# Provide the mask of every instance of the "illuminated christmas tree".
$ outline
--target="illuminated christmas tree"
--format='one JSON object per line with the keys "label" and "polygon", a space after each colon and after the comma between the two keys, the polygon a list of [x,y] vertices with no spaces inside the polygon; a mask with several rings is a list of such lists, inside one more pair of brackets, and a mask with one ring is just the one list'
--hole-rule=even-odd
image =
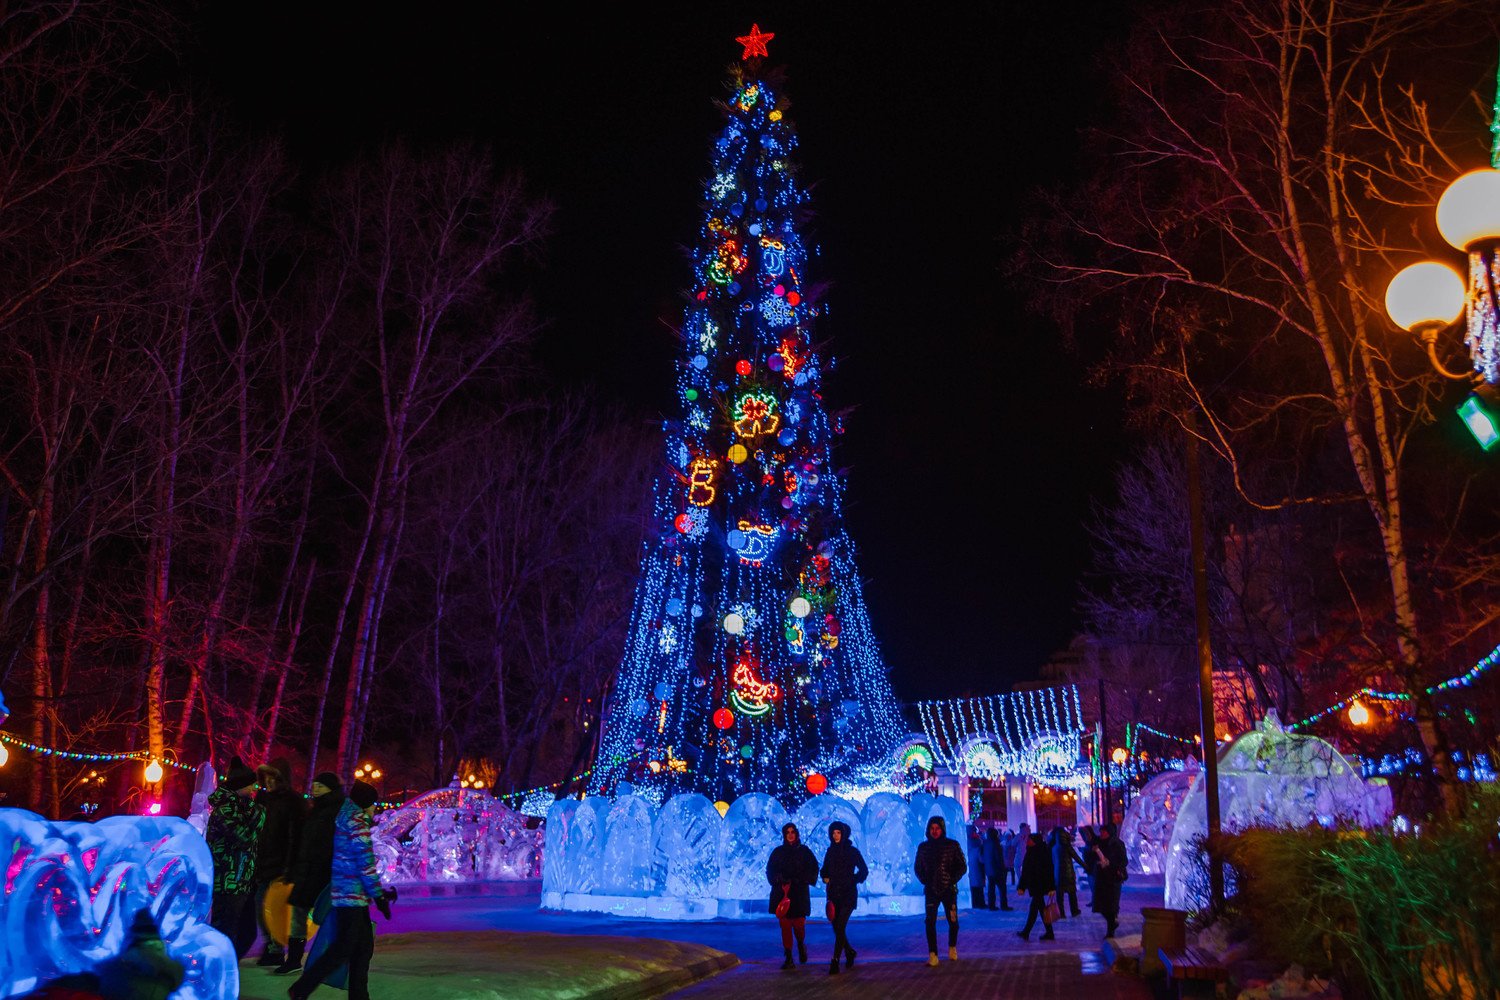
{"label": "illuminated christmas tree", "polygon": [[624,655],[606,719],[592,787],[604,792],[627,780],[655,798],[689,790],[724,799],[749,791],[769,792],[789,804],[825,790],[865,788],[900,769],[892,754],[906,733],[864,605],[852,543],[842,522],[842,485],[831,463],[831,438],[840,430],[825,408],[820,386],[827,366],[814,339],[814,320],[825,309],[809,279],[810,254],[798,230],[809,200],[797,177],[796,136],[777,74],[762,69],[768,35],[756,28],[741,40],[744,60],[732,68],[725,125],[715,144],[678,368],[682,420],[665,423],[667,467],[655,486],[659,535],[647,545]]}

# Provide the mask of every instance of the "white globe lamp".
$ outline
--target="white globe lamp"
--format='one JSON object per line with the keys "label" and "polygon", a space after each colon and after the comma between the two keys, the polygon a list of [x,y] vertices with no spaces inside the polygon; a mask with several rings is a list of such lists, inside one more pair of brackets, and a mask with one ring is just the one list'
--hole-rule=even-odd
{"label": "white globe lamp", "polygon": [[1500,170],[1488,168],[1469,172],[1456,179],[1441,196],[1437,206],[1437,221],[1439,230],[1444,239],[1457,249],[1468,251],[1479,244],[1500,241]]}
{"label": "white globe lamp", "polygon": [[1450,266],[1435,262],[1423,262],[1407,266],[1393,278],[1386,291],[1385,302],[1387,312],[1397,326],[1412,332],[1428,327],[1440,327],[1455,322],[1464,310],[1466,294],[1463,278]]}

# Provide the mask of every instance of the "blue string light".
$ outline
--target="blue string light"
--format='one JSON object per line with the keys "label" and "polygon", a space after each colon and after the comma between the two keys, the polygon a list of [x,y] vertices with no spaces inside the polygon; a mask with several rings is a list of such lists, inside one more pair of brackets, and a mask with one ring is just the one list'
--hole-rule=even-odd
{"label": "blue string light", "polygon": [[[66,751],[35,744],[0,731],[0,742],[46,757],[53,757],[65,760],[90,763],[106,763],[126,761],[148,762],[154,758],[148,750],[120,752],[103,752],[99,753]],[[183,764],[171,759],[161,758],[157,761],[164,766],[185,770],[195,770],[193,765]]]}

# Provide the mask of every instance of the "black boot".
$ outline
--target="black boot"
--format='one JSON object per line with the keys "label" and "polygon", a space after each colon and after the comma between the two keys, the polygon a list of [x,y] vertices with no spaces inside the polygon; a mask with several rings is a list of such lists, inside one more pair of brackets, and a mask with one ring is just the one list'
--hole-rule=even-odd
{"label": "black boot", "polygon": [[1046,928],[1045,933],[1041,936],[1039,940],[1054,940],[1055,936],[1052,925],[1048,925]]}
{"label": "black boot", "polygon": [[837,955],[835,955],[831,962],[829,970],[829,975],[836,975],[839,971],[839,963]]}
{"label": "black boot", "polygon": [[261,955],[256,961],[256,967],[278,966],[285,960],[280,946],[275,941],[269,941],[265,946]]}
{"label": "black boot", "polygon": [[782,970],[790,970],[795,968],[795,964],[793,960],[791,948],[784,949],[785,959],[781,967]]}
{"label": "black boot", "polygon": [[808,954],[804,940],[797,940],[797,950],[799,963],[806,964],[808,960]]}
{"label": "black boot", "polygon": [[855,950],[846,945],[845,954],[845,969],[852,968],[855,962],[856,954]]}
{"label": "black boot", "polygon": [[300,971],[305,947],[305,941],[301,939],[289,939],[285,960],[273,971],[273,975],[285,975]]}

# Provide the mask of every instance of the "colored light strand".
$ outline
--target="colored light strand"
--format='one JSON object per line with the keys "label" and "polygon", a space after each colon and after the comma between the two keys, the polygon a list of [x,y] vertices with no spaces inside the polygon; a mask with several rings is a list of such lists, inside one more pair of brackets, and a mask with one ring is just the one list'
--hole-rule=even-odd
{"label": "colored light strand", "polygon": [[0,741],[10,745],[42,756],[89,763],[105,763],[125,761],[134,761],[147,762],[153,759],[157,759],[160,764],[182,770],[197,770],[194,765],[184,764],[168,758],[153,758],[149,750],[145,750],[111,753],[91,753],[68,751],[43,746],[18,738],[8,733],[0,732]]}

